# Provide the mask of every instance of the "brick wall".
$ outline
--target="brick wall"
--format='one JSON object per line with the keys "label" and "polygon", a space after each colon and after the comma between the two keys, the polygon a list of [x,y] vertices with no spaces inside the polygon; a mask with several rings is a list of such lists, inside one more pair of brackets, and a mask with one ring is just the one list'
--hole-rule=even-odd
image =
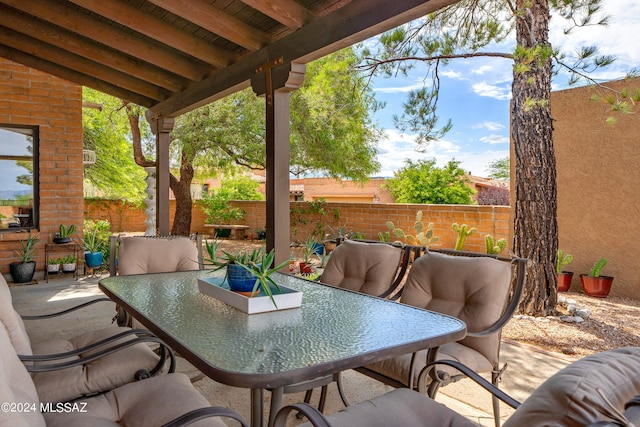
{"label": "brick wall", "polygon": [[[326,203],[321,205],[324,214],[313,212],[309,202],[291,202],[291,241],[304,241],[308,235],[321,228],[323,234],[344,225],[349,230],[365,233],[365,237],[378,240],[378,232],[387,231],[386,222],[390,221],[409,234],[415,234],[413,227],[417,211],[423,210],[423,223],[433,222],[434,235],[440,239],[433,247],[442,247],[451,248],[455,246],[457,235],[452,228],[452,223],[466,224],[470,227],[476,227],[478,231],[467,239],[464,249],[470,251],[485,252],[484,237],[490,233],[495,239],[506,238],[510,248],[510,234],[509,207],[502,206],[449,205],[390,204],[372,203]],[[85,216],[94,220],[109,219],[113,232],[141,232],[145,230],[144,219],[144,208],[126,204],[120,201],[86,200],[85,205]],[[265,201],[232,201],[230,205],[246,210],[245,218],[236,223],[247,225],[253,230],[264,228],[266,224]],[[204,226],[206,217],[195,202],[193,212],[191,231],[209,235],[213,230]],[[171,213],[175,208],[175,201],[171,199]]]}
{"label": "brick wall", "polygon": [[[40,229],[34,232],[40,239],[37,248],[38,271],[43,269],[44,253],[44,244],[52,233],[56,232],[60,224],[74,224],[82,230],[83,184],[83,164],[82,160],[83,138],[81,109],[82,105],[82,92],[81,87],[63,80],[4,59],[0,57],[0,124],[39,126],[40,208]],[[14,251],[18,246],[17,241],[25,238],[26,233],[2,232],[0,236],[0,266],[3,274],[9,271],[8,264],[16,259]]]}

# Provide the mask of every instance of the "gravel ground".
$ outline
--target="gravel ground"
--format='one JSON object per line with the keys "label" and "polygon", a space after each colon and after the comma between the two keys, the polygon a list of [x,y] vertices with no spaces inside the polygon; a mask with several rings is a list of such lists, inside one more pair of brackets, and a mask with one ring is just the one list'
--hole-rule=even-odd
{"label": "gravel ground", "polygon": [[[535,318],[527,316],[515,316],[503,330],[503,337],[516,341],[533,345],[551,351],[577,357],[581,357],[594,353],[627,346],[640,346],[640,330],[637,325],[640,317],[640,301],[618,297],[596,298],[580,293],[569,292],[561,294],[576,301],[578,308],[588,309],[591,313],[588,319],[581,323],[568,323],[561,321],[554,317],[540,318]],[[558,311],[567,314],[566,309],[558,304]]]}
{"label": "gravel ground", "polygon": [[[582,323],[569,323],[561,321],[556,317],[537,318],[517,315],[508,324],[503,331],[503,338],[539,347],[552,352],[559,353],[578,358],[594,353],[627,346],[640,346],[640,329],[637,324],[640,317],[640,301],[618,297],[596,298],[575,292],[559,294],[575,300],[578,308],[590,310],[590,317]],[[264,243],[230,240],[223,240],[221,248],[232,252],[242,249],[256,247]],[[568,314],[567,310],[559,304],[557,309],[563,314]],[[294,256],[299,257],[299,248],[292,248]]]}

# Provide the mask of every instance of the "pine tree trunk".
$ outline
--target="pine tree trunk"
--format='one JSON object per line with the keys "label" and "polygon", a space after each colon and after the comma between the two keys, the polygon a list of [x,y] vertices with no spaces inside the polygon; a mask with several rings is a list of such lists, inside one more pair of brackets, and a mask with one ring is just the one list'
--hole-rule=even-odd
{"label": "pine tree trunk", "polygon": [[557,212],[556,162],[552,134],[553,129],[549,103],[551,86],[551,60],[549,56],[551,48],[548,41],[549,7],[547,0],[517,0],[518,19],[516,28],[518,45],[530,50],[541,49],[532,59],[526,55],[516,55],[513,78],[512,123],[512,140],[514,145],[516,170],[515,193],[514,237],[513,248],[516,255],[530,259],[526,286],[520,306],[520,313],[539,316],[554,314],[557,294],[557,278],[555,266],[558,245]]}

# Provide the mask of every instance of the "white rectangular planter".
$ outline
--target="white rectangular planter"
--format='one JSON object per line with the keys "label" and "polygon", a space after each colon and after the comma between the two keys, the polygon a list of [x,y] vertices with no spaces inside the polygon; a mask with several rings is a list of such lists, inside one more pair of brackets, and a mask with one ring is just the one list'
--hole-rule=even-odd
{"label": "white rectangular planter", "polygon": [[246,313],[250,314],[281,310],[300,307],[302,299],[302,292],[296,291],[286,287],[279,285],[280,291],[272,287],[273,297],[277,306],[276,307],[270,297],[261,293],[253,297],[247,297],[238,293],[231,291],[224,277],[218,276],[206,278],[198,279],[198,284],[200,292],[220,300]]}

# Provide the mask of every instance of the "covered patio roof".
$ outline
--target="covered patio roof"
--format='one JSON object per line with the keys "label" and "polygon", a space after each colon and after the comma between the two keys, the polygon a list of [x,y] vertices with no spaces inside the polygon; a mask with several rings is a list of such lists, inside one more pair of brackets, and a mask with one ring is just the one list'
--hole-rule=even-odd
{"label": "covered patio roof", "polygon": [[[158,225],[160,232],[168,232],[168,191],[168,151],[168,134],[172,126],[171,118],[252,85],[257,94],[266,94],[269,101],[277,90],[292,90],[298,87],[304,75],[303,64],[454,3],[459,0],[92,0],[0,0],[0,56],[39,70],[149,108],[147,116],[158,135],[158,188],[167,194],[158,193]],[[288,121],[277,117],[288,114],[288,97],[285,107],[267,103],[267,156],[267,179],[271,181],[272,194],[266,195],[273,202],[273,189],[283,184],[288,175]],[[273,230],[275,212],[267,213],[267,228]],[[279,203],[288,210],[288,181],[285,192]],[[299,74],[297,82],[289,82],[292,73]],[[274,159],[281,150],[285,159]]]}

